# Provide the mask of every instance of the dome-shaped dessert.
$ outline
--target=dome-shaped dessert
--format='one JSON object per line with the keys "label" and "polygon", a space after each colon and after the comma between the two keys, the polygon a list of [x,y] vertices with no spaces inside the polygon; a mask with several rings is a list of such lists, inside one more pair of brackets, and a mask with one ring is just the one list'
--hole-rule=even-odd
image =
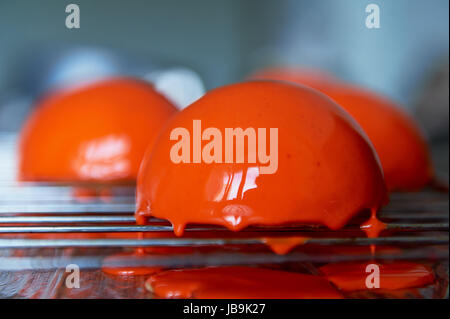
{"label": "dome-shaped dessert", "polygon": [[433,177],[433,171],[430,156],[425,139],[418,126],[410,116],[399,106],[387,98],[366,89],[340,82],[320,71],[302,70],[294,68],[269,68],[255,73],[249,78],[289,81],[309,86],[329,96],[350,113],[362,127],[372,142],[377,152],[383,167],[385,179],[389,190],[414,190],[419,189],[427,185]]}
{"label": "dome-shaped dessert", "polygon": [[325,225],[333,229],[341,228],[350,218],[363,209],[377,209],[385,200],[386,192],[380,164],[372,146],[356,122],[340,107],[324,95],[306,87],[271,81],[255,81],[230,85],[211,91],[172,118],[159,136],[152,150],[145,155],[138,177],[136,218],[139,224],[144,224],[149,216],[166,219],[173,223],[176,234],[181,235],[186,224],[193,223],[222,225],[232,230],[239,230],[251,224],[270,225],[289,223],[308,223]]}
{"label": "dome-shaped dessert", "polygon": [[386,184],[389,190],[418,190],[431,182],[433,175],[431,160],[426,141],[417,125],[410,116],[393,102],[382,96],[361,88],[349,85],[340,84],[335,86],[329,86],[322,91],[347,110],[359,123],[371,140],[378,154],[383,168]]}
{"label": "dome-shaped dessert", "polygon": [[140,164],[146,149],[153,142],[164,123],[176,112],[176,108],[166,99],[154,90],[152,86],[143,81],[130,78],[113,78],[76,88],[56,92],[41,99],[36,108],[24,125],[20,138],[19,159],[19,179],[29,181],[50,181],[79,182],[90,181],[101,182],[124,181],[135,181]]}

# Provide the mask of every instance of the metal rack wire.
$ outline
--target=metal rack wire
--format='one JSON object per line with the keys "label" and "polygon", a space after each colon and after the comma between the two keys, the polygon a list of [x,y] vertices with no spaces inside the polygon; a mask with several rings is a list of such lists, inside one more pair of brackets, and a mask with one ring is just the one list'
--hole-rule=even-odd
{"label": "metal rack wire", "polygon": [[[5,155],[0,165],[0,235],[85,233],[169,233],[173,231],[172,226],[162,220],[152,219],[150,225],[136,225],[133,214],[134,208],[134,188],[125,186],[110,188],[111,197],[106,201],[96,197],[85,199],[74,196],[74,186],[43,183],[16,183],[11,177],[17,163],[14,159],[16,142],[15,135],[2,134],[0,138],[0,147]],[[217,227],[191,226],[186,229],[187,238],[191,232],[207,232],[215,235],[214,238],[192,238],[112,239],[106,238],[67,240],[62,238],[53,240],[18,238],[0,238],[0,248],[97,247],[142,247],[193,246],[248,245],[261,243],[260,233],[266,236],[281,232],[290,236],[296,235],[301,236],[310,232],[328,234],[324,237],[308,238],[304,243],[320,245],[371,245],[375,244],[414,245],[448,245],[448,193],[429,191],[420,193],[393,194],[390,205],[380,212],[380,217],[386,224],[386,229],[391,235],[377,238],[367,238],[362,235],[333,238],[333,233],[323,227],[300,225],[288,227],[250,227],[243,232],[258,233],[258,237],[244,238],[220,238],[225,230]],[[351,224],[341,231],[349,233],[358,231],[360,224]]]}
{"label": "metal rack wire", "polygon": [[[386,224],[386,229],[391,235],[377,238],[366,238],[362,232],[355,236],[333,237],[334,232],[323,227],[303,225],[276,227],[250,227],[241,232],[253,235],[245,238],[229,238],[229,231],[223,228],[198,225],[187,227],[185,238],[119,239],[104,238],[88,239],[54,239],[0,238],[0,248],[100,247],[192,247],[234,245],[255,245],[263,244],[263,238],[274,235],[295,236],[307,236],[312,233],[326,236],[307,238],[303,244],[318,245],[412,245],[448,245],[449,240],[448,231],[448,194],[429,192],[414,194],[403,194],[393,198],[391,205],[380,212],[380,217]],[[91,203],[73,202],[73,198],[67,201],[52,202],[52,195],[40,203],[23,204],[29,201],[25,198],[19,203],[9,201],[5,204],[0,201],[0,234],[6,235],[88,233],[172,233],[174,228],[163,220],[152,219],[150,225],[136,225],[132,210],[134,203],[116,199],[110,203],[95,202]],[[358,223],[353,223],[338,232],[355,233],[359,231]],[[190,233],[207,232],[215,237],[209,238],[189,238]],[[58,187],[49,188],[49,195],[55,190],[61,191]],[[31,186],[42,192],[41,186]],[[408,201],[410,197],[410,205],[405,205]],[[60,208],[53,210],[48,207]],[[226,233],[227,237],[220,237]]]}

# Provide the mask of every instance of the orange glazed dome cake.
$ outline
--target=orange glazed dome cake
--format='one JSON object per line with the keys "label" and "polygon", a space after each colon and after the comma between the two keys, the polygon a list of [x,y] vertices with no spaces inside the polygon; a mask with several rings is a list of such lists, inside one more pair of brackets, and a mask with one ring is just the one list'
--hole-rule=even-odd
{"label": "orange glazed dome cake", "polygon": [[356,86],[344,84],[340,84],[336,86],[330,86],[322,91],[344,108],[355,118],[370,138],[378,154],[383,168],[386,184],[389,190],[418,190],[431,183],[434,176],[431,158],[426,141],[420,129],[411,116],[390,100],[380,95]]}
{"label": "orange glazed dome cake", "polygon": [[309,86],[327,95],[348,111],[361,126],[372,142],[377,152],[383,167],[385,179],[389,190],[417,190],[429,184],[433,178],[433,171],[431,159],[425,138],[413,118],[392,101],[385,97],[360,87],[340,82],[332,77],[327,75],[320,71],[315,71],[284,67],[285,68],[270,68],[254,73],[250,78],[288,81]]}
{"label": "orange glazed dome cake", "polygon": [[221,225],[233,230],[239,230],[249,225],[278,225],[288,223],[308,223],[325,225],[334,230],[344,226],[349,219],[363,209],[377,210],[386,200],[386,192],[382,171],[376,154],[370,142],[358,125],[344,110],[324,95],[309,88],[286,83],[267,81],[254,81],[225,86],[211,91],[172,118],[159,136],[153,149],[145,155],[138,177],[136,218],[139,224],[145,224],[148,217],[152,216],[168,220],[173,224],[175,233],[181,235],[186,224],[193,223]]}
{"label": "orange glazed dome cake", "polygon": [[72,89],[68,89],[52,93],[40,100],[36,108],[24,125],[20,137],[19,160],[19,179],[27,181],[100,182],[126,181],[135,182],[141,160],[148,145],[153,143],[163,124],[176,112],[176,108],[165,98],[154,90],[152,86],[143,81],[130,78],[112,78]]}

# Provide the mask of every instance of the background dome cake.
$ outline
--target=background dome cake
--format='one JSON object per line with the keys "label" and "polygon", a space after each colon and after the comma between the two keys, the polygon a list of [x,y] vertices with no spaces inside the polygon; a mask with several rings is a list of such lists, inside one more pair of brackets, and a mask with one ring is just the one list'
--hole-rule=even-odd
{"label": "background dome cake", "polygon": [[163,125],[176,111],[175,107],[165,98],[154,90],[152,86],[146,82],[130,78],[113,78],[76,88],[56,92],[43,97],[23,127],[20,138],[19,157],[19,179],[28,181],[101,182],[126,181],[135,181],[140,163],[146,148],[152,143]]}
{"label": "background dome cake", "polygon": [[345,108],[360,124],[371,140],[381,161],[387,186],[391,190],[417,190],[429,184],[433,178],[433,171],[431,159],[426,141],[422,133],[412,117],[393,102],[383,96],[355,86],[340,84],[336,86],[330,86],[322,91]]}
{"label": "background dome cake", "polygon": [[369,137],[375,148],[381,161],[387,186],[391,190],[417,190],[429,184],[433,177],[433,171],[429,151],[423,134],[413,118],[392,101],[385,97],[357,86],[340,82],[327,74],[319,71],[304,70],[293,68],[269,68],[252,74],[251,78],[270,79],[288,81],[309,86],[326,94],[349,112],[358,122]]}

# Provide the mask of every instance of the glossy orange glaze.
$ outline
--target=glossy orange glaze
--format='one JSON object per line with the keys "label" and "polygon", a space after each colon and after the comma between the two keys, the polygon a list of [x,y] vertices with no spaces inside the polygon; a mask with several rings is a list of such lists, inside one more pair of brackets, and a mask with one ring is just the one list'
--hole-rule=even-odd
{"label": "glossy orange glaze", "polygon": [[262,238],[262,242],[268,246],[271,250],[277,254],[282,255],[286,254],[292,250],[294,248],[299,245],[306,243],[309,238],[305,237],[292,236],[290,237],[268,237]]}
{"label": "glossy orange glaze", "polygon": [[374,145],[382,163],[385,179],[389,190],[417,190],[429,184],[434,176],[429,152],[425,139],[418,126],[411,117],[392,101],[382,96],[363,88],[339,82],[331,77],[324,76],[321,72],[304,71],[296,69],[283,68],[263,70],[254,74],[251,78],[260,78],[290,81],[301,84],[307,85],[324,93],[330,97],[349,112],[358,122],[367,134]]}
{"label": "glossy orange glaze", "polygon": [[160,298],[182,298],[215,299],[219,298],[228,299],[248,299],[252,298],[261,299],[338,299],[342,297],[338,291],[330,285],[328,281],[318,276],[259,268],[237,267],[215,267],[196,269],[186,269],[165,271],[151,276],[146,283],[146,288],[155,293]]}
{"label": "glossy orange glaze", "polygon": [[366,287],[366,279],[372,272],[366,273],[366,266],[371,263],[379,265],[380,283],[380,288],[372,288],[375,289],[394,290],[415,287],[422,287],[432,283],[434,280],[434,276],[430,267],[418,263],[406,262],[378,263],[376,262],[347,262],[343,263],[329,264],[320,268],[320,270],[326,277],[329,280],[339,288],[345,291],[352,291],[370,289]]}
{"label": "glossy orange glaze", "polygon": [[366,233],[366,234],[368,238],[377,238],[382,231],[386,229],[387,225],[379,220],[376,215],[376,211],[372,210],[370,218],[364,223],[359,227]]}
{"label": "glossy orange glaze", "polygon": [[36,108],[24,125],[20,137],[19,160],[19,179],[29,181],[100,182],[134,182],[145,150],[154,140],[163,124],[176,112],[176,108],[165,98],[154,90],[152,86],[142,81],[130,78],[113,78],[76,88],[55,92],[41,99]]}
{"label": "glossy orange glaze", "polygon": [[[379,220],[377,217],[376,212],[377,211],[373,210],[372,209],[370,218],[364,223],[360,226],[361,230],[363,230],[368,238],[377,238],[381,232],[387,228],[387,225]],[[376,254],[375,253],[376,246],[374,245],[370,245],[370,247],[372,255]]]}
{"label": "glossy orange glaze", "polygon": [[[181,235],[187,223],[211,224],[222,225],[232,230],[239,230],[251,224],[273,225],[295,222],[327,225],[331,229],[339,229],[353,216],[365,208],[377,209],[385,201],[386,191],[380,165],[372,146],[355,121],[343,110],[325,96],[307,88],[280,82],[264,81],[253,81],[226,86],[212,91],[173,117],[159,137],[151,153],[146,154],[138,177],[136,218],[138,223],[145,224],[148,215],[169,220],[174,226],[175,234]],[[193,119],[201,119],[203,128],[214,127],[223,132],[225,128],[278,128],[278,170],[273,174],[260,174],[260,165],[248,163],[172,163],[169,153],[175,142],[170,140],[170,133],[173,128],[182,127],[192,131]]]}
{"label": "glossy orange glaze", "polygon": [[433,178],[433,170],[430,156],[425,139],[413,119],[398,106],[386,98],[358,87],[341,84],[337,87],[331,87],[324,92],[347,110],[361,125],[373,143],[381,161],[387,186],[391,190],[417,190],[429,184]]}
{"label": "glossy orange glaze", "polygon": [[102,271],[105,273],[116,276],[137,276],[148,275],[156,273],[162,270],[162,267],[152,266],[114,266],[110,265],[115,263],[113,262],[119,262],[125,258],[139,258],[139,256],[142,256],[146,253],[141,250],[142,249],[138,249],[133,252],[129,253],[122,253],[106,257],[103,262]]}
{"label": "glossy orange glaze", "polygon": [[109,275],[123,277],[127,277],[146,276],[158,272],[162,270],[162,268],[154,267],[141,267],[127,266],[125,267],[102,267],[102,271],[107,274]]}

